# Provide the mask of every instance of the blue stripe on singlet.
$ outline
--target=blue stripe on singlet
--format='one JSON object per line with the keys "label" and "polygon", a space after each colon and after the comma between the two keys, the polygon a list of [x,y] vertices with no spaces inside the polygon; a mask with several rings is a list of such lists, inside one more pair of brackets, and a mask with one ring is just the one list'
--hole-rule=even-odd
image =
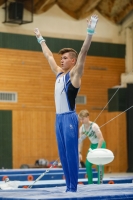
{"label": "blue stripe on singlet", "polygon": [[[70,83],[70,72],[68,72],[65,76],[65,81],[63,76],[64,86],[64,90],[66,94],[67,101],[68,105],[70,111],[73,111],[70,106],[70,104],[67,94],[68,87]],[[68,83],[69,83],[69,84],[68,85]]]}

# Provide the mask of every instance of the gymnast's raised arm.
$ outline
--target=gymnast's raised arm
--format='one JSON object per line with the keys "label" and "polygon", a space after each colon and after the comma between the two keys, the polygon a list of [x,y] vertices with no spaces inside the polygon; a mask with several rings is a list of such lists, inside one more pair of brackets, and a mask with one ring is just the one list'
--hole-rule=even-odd
{"label": "gymnast's raised arm", "polygon": [[87,22],[87,34],[85,40],[78,56],[78,58],[76,64],[72,69],[70,73],[71,81],[73,86],[77,88],[79,88],[81,83],[81,77],[83,73],[85,61],[86,56],[89,49],[91,43],[92,35],[94,34],[96,26],[98,19],[99,18],[95,15],[93,15],[88,23],[88,19]]}
{"label": "gymnast's raised arm", "polygon": [[38,28],[37,27],[34,31],[35,34],[37,38],[37,40],[40,44],[42,48],[43,53],[49,64],[52,70],[55,74],[56,75],[60,72],[62,72],[62,70],[56,63],[52,53],[46,44],[44,38],[42,37],[40,32]]}

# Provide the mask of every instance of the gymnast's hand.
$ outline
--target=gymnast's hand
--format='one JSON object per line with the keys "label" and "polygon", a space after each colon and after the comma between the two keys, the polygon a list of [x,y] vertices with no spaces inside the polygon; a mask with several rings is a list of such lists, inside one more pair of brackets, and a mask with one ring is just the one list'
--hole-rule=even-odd
{"label": "gymnast's hand", "polygon": [[98,21],[98,16],[96,15],[92,15],[90,21],[87,19],[87,31],[89,35],[93,35],[95,33],[95,29]]}
{"label": "gymnast's hand", "polygon": [[38,43],[41,44],[43,42],[45,42],[45,40],[42,36],[38,28],[35,28],[34,32],[36,36]]}
{"label": "gymnast's hand", "polygon": [[34,32],[37,38],[38,38],[42,35],[41,34],[38,28],[35,28]]}

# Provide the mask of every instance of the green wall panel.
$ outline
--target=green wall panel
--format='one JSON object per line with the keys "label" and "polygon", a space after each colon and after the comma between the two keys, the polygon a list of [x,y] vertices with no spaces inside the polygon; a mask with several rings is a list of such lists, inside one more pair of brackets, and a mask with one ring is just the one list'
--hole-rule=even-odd
{"label": "green wall panel", "polygon": [[[127,106],[127,96],[126,94],[127,88],[109,88],[108,91],[108,102],[110,101],[109,105],[108,106],[108,111],[111,112],[123,111],[126,110]],[[109,100],[112,99],[111,101]]]}
{"label": "green wall panel", "polygon": [[12,111],[2,111],[4,110],[0,111],[0,168],[5,167],[3,168],[10,169],[12,168]]}
{"label": "green wall panel", "polygon": [[[42,51],[40,46],[37,41],[35,36],[24,35],[18,34],[4,33],[0,33],[0,48],[18,49],[23,50],[38,51]],[[125,58],[125,45],[123,44],[101,43],[103,42],[92,42],[88,55],[95,56],[109,57],[120,58]],[[57,53],[58,53],[61,48],[68,47],[74,48],[78,53],[83,43],[83,41],[79,40],[75,40],[65,39],[55,38],[45,37],[47,45],[51,50],[52,52]]]}

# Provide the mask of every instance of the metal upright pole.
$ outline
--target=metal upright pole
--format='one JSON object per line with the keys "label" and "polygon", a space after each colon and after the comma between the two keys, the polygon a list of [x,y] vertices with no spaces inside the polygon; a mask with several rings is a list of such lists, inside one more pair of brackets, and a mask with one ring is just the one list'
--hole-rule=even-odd
{"label": "metal upright pole", "polygon": [[98,184],[103,184],[103,167],[104,166],[100,165],[98,167]]}

